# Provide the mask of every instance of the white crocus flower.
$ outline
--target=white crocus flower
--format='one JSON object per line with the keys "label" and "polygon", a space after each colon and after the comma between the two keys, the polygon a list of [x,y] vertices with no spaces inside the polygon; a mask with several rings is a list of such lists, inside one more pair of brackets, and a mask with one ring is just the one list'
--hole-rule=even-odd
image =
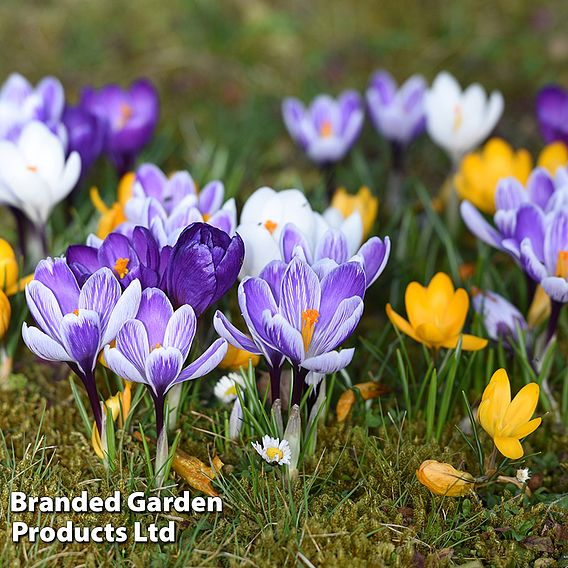
{"label": "white crocus flower", "polygon": [[313,247],[317,234],[317,219],[305,195],[297,189],[289,189],[278,192],[268,187],[258,188],[249,198],[242,209],[240,223],[236,231],[244,241],[245,247],[245,257],[240,276],[257,276],[269,262],[280,258],[280,249],[279,244],[281,231],[287,223],[292,223],[303,233],[309,244]]}
{"label": "white crocus flower", "polygon": [[437,76],[426,95],[425,106],[428,133],[434,142],[447,151],[457,166],[463,156],[479,145],[492,131],[503,113],[504,103],[502,94],[494,90],[488,98],[483,86],[476,83],[469,86],[462,92],[460,85],[454,77],[447,72],[441,72]]}
{"label": "white crocus flower", "polygon": [[69,194],[79,179],[81,167],[80,158],[78,152],[72,152],[66,161],[62,141],[42,123],[34,121],[25,126],[17,142],[0,141],[0,203],[18,208],[37,226],[45,225],[54,206]]}
{"label": "white crocus flower", "polygon": [[224,403],[229,403],[233,401],[237,398],[237,389],[243,386],[244,382],[242,376],[238,373],[234,372],[227,375],[229,376],[223,376],[216,384],[214,388],[214,393],[217,398]]}
{"label": "white crocus flower", "polygon": [[269,463],[276,463],[279,465],[286,465],[290,464],[291,456],[291,451],[288,441],[284,440],[281,441],[277,438],[273,438],[265,434],[262,439],[262,445],[258,442],[252,442],[252,445],[257,452],[263,457],[263,459]]}

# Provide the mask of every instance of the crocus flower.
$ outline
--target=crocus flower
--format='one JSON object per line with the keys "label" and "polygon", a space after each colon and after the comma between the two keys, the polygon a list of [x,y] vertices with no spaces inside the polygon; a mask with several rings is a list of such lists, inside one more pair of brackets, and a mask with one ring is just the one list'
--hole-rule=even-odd
{"label": "crocus flower", "polygon": [[458,172],[455,177],[455,187],[461,198],[470,202],[484,213],[495,214],[495,195],[499,179],[513,177],[524,185],[527,181],[532,169],[532,159],[530,153],[524,149],[515,150],[504,140],[497,138],[492,138],[484,145],[483,149],[466,155],[462,161]]}
{"label": "crocus flower", "polygon": [[98,242],[96,238],[91,240],[92,245],[73,245],[68,248],[66,254],[67,262],[74,273],[79,283],[83,282],[93,273],[103,266],[109,268],[124,289],[134,280],[139,279],[142,288],[155,287],[166,285],[162,281],[169,256],[169,249],[159,250],[158,245],[148,229],[141,227],[135,227],[131,239],[119,233],[111,233],[102,242]]}
{"label": "crocus flower", "polygon": [[99,221],[96,236],[101,239],[103,239],[126,222],[125,208],[127,203],[132,197],[135,174],[131,172],[121,177],[117,192],[117,201],[110,207],[103,201],[96,187],[91,188],[90,195],[91,200],[96,209],[101,213],[101,217]]}
{"label": "crocus flower", "polygon": [[242,349],[238,349],[229,343],[226,355],[222,362],[220,363],[219,368],[222,369],[238,370],[242,368],[248,369],[249,363],[254,367],[256,367],[260,360],[259,355],[250,352]]}
{"label": "crocus flower", "polygon": [[528,328],[527,322],[521,313],[516,307],[503,297],[495,292],[478,290],[472,293],[472,305],[475,311],[481,315],[486,330],[490,338],[496,341],[504,339],[507,343],[509,339],[518,340],[517,327],[525,332]]}
{"label": "crocus flower", "polygon": [[166,395],[171,388],[180,383],[206,375],[217,366],[226,353],[226,342],[222,339],[218,339],[201,355],[186,367],[184,363],[189,355],[196,331],[197,319],[193,308],[189,305],[184,305],[175,310],[166,296],[159,288],[149,288],[143,291],[138,311],[135,319],[128,319],[120,329],[116,337],[116,347],[106,346],[104,353],[105,359],[110,369],[120,376],[128,380],[146,385],[155,405],[158,445],[156,467],[158,487],[163,479],[163,467],[168,454],[167,449],[167,435],[164,426],[164,404]]}
{"label": "crocus flower", "polygon": [[234,234],[236,223],[236,206],[233,198],[223,203],[225,191],[223,183],[219,181],[208,182],[199,193],[189,172],[185,171],[174,172],[169,178],[154,164],[144,164],[138,168],[133,188],[133,196],[124,209],[127,221],[121,231],[127,230],[129,226],[141,225],[149,228],[162,246],[175,244],[182,230],[194,222],[205,222],[222,230],[231,235]]}
{"label": "crocus flower", "polygon": [[441,72],[437,76],[426,96],[425,104],[426,118],[426,126],[428,133],[434,142],[446,150],[457,166],[463,155],[477,147],[490,133],[494,128],[502,114],[504,106],[504,101],[500,92],[494,90],[488,98],[482,86],[476,83],[469,86],[462,92],[459,84],[453,76],[446,72]]}
{"label": "crocus flower", "polygon": [[9,327],[11,318],[11,305],[9,300],[7,296],[4,291],[0,289],[0,340],[2,340],[6,333]]}
{"label": "crocus flower", "polygon": [[529,177],[526,188],[515,178],[505,178],[499,182],[495,196],[496,213],[493,218],[495,226],[490,225],[474,206],[468,201],[463,201],[460,208],[463,220],[468,227],[479,239],[493,247],[508,253],[518,262],[520,258],[520,244],[525,238],[534,239],[534,245],[539,252],[542,244],[544,226],[554,211],[568,202],[568,191],[565,190],[566,182],[562,177],[557,175],[556,179],[552,178],[547,171],[541,168],[536,168]]}
{"label": "crocus flower", "polygon": [[238,398],[237,389],[243,386],[243,379],[240,373],[234,372],[222,377],[216,384],[214,388],[214,394],[220,401],[226,404],[234,401]]}
{"label": "crocus flower", "polygon": [[19,265],[12,247],[6,240],[0,238],[0,290],[4,291],[7,296],[11,296],[20,291],[23,291],[26,284],[33,279],[33,275],[29,275],[20,279],[19,276]]}
{"label": "crocus flower", "polygon": [[543,139],[548,143],[556,141],[561,141],[568,145],[568,91],[558,85],[549,85],[544,87],[539,91],[536,102],[536,110],[539,126]]}
{"label": "crocus flower", "polygon": [[10,75],[0,89],[0,139],[5,139],[15,142],[26,124],[32,121],[37,121],[41,122],[65,142],[66,136],[65,129],[61,123],[61,118],[65,104],[63,88],[59,80],[53,77],[44,77],[34,89],[27,79],[18,73]]}
{"label": "crocus flower", "polygon": [[193,223],[182,232],[170,255],[166,276],[168,293],[175,306],[186,304],[191,305],[197,316],[201,315],[206,309],[221,298],[234,284],[241,268],[244,256],[244,243],[237,233],[233,238],[221,230],[204,223]]}
{"label": "crocus flower", "polygon": [[530,383],[522,388],[512,401],[509,379],[505,369],[499,369],[493,375],[483,394],[478,411],[478,417],[482,427],[492,438],[497,448],[505,457],[516,460],[522,457],[524,453],[520,440],[534,431],[541,423],[541,418],[535,418],[531,420],[539,400],[539,387],[537,383]]}
{"label": "crocus flower", "polygon": [[472,491],[474,486],[474,479],[472,475],[467,472],[461,471],[456,469],[450,464],[433,460],[425,460],[420,466],[416,473],[419,482],[435,494],[443,496],[458,497],[466,495]]}
{"label": "crocus flower", "polygon": [[80,106],[99,117],[106,125],[105,150],[115,165],[120,175],[131,169],[139,153],[152,137],[158,120],[159,112],[159,101],[157,91],[150,81],[143,79],[139,79],[131,84],[127,90],[115,84],[108,85],[97,91],[92,88],[85,88],[81,97]]}
{"label": "crocus flower", "polygon": [[484,348],[487,344],[487,340],[482,338],[462,333],[463,328],[469,307],[469,298],[466,291],[461,288],[455,290],[452,282],[448,275],[440,272],[434,276],[426,288],[417,282],[412,282],[407,286],[405,294],[405,304],[408,317],[408,321],[403,318],[392,309],[390,302],[386,307],[387,315],[394,326],[413,339],[433,349],[447,348],[454,349],[461,337],[463,350],[474,351]]}
{"label": "crocus flower", "polygon": [[[377,197],[374,197],[368,187],[362,186],[356,194],[348,194],[345,188],[341,187],[334,194],[330,208],[339,212],[343,221],[349,219],[354,212],[358,212],[361,216],[363,227],[363,237],[368,236],[371,232],[378,213],[379,201]],[[328,214],[324,213],[324,216],[331,226],[337,227],[337,223],[332,223]]]}
{"label": "crocus flower", "polygon": [[65,260],[61,258],[48,259],[39,262],[35,272],[35,279],[26,286],[26,300],[31,313],[38,327],[30,327],[24,322],[22,330],[23,340],[31,351],[41,358],[51,361],[67,362],[71,368],[81,379],[87,391],[98,428],[101,429],[101,409],[95,382],[94,371],[99,354],[103,347],[114,340],[119,329],[126,320],[135,316],[140,302],[141,292],[140,282],[135,279],[124,292],[109,268],[101,268],[90,276],[81,287]]}
{"label": "crocus flower", "polygon": [[565,168],[568,164],[568,147],[562,142],[553,142],[544,147],[542,151],[540,152],[537,165],[544,168],[553,176],[557,173],[559,168]]}
{"label": "crocus flower", "polygon": [[364,118],[364,113],[361,98],[355,91],[344,91],[337,100],[327,95],[318,95],[307,109],[301,101],[295,98],[288,98],[283,101],[282,110],[285,124],[291,136],[304,151],[311,160],[320,165],[328,165],[340,161],[348,152],[360,134]]}
{"label": "crocus flower", "polygon": [[367,103],[372,122],[378,132],[388,140],[404,147],[425,130],[425,119],[424,102],[427,86],[423,76],[414,75],[398,88],[397,83],[387,71],[382,70],[375,73],[371,78],[366,94]]}
{"label": "crocus flower", "polygon": [[72,152],[66,160],[62,141],[42,123],[35,121],[27,124],[16,142],[5,140],[0,141],[0,203],[12,206],[22,211],[35,225],[43,230],[54,206],[66,197],[77,183],[81,168],[81,161],[78,153]]}
{"label": "crocus flower", "polygon": [[263,459],[269,463],[275,463],[278,465],[286,465],[290,463],[291,455],[291,451],[288,442],[284,439],[281,441],[277,438],[270,437],[268,434],[262,437],[262,443],[256,442],[252,442],[253,447]]}
{"label": "crocus flower", "polygon": [[104,144],[106,133],[106,125],[101,118],[79,105],[75,106],[67,105],[63,113],[62,121],[67,131],[67,148],[68,154],[75,151],[80,155],[83,175],[87,171],[103,152]]}

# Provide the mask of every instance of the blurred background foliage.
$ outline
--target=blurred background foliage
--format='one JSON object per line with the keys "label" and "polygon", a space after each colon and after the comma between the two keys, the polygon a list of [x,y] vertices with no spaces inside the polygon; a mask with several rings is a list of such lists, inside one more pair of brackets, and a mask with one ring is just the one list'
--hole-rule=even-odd
{"label": "blurred background foliage", "polygon": [[[448,69],[464,84],[479,80],[487,89],[500,89],[506,97],[506,110],[497,132],[517,144],[536,149],[540,145],[533,114],[534,95],[542,84],[552,81],[568,84],[568,3],[563,0],[532,2],[525,0],[464,0],[453,2],[439,0],[355,1],[172,0],[157,2],[146,0],[4,0],[0,5],[0,78],[17,70],[34,81],[49,73],[61,78],[70,101],[75,101],[83,85],[118,82],[124,85],[140,75],[154,80],[161,94],[162,114],[157,141],[145,157],[172,169],[183,167],[198,168],[197,174],[226,175],[230,194],[242,189],[246,194],[264,183],[280,187],[302,184],[307,190],[320,178],[287,137],[280,114],[280,100],[287,95],[295,95],[307,100],[323,90],[335,94],[346,88],[365,89],[370,74],[377,68],[388,68],[400,81],[419,71],[430,81],[440,69]],[[361,145],[372,149],[365,155],[378,160],[385,149],[368,124]],[[421,172],[432,159],[445,159],[425,138],[417,144],[429,150],[414,162]],[[383,180],[379,175],[371,181],[380,195]],[[205,160],[209,171],[198,171]]]}

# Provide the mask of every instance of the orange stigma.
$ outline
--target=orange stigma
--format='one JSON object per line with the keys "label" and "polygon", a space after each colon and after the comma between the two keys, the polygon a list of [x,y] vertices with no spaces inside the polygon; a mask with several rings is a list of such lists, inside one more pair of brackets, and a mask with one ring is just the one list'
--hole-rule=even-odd
{"label": "orange stigma", "polygon": [[202,217],[203,217],[204,222],[208,222],[211,217],[211,215],[207,213],[203,213]]}
{"label": "orange stigma", "polygon": [[31,165],[27,165],[26,168],[28,170],[31,172],[36,173],[38,170],[39,169],[35,166]]}
{"label": "orange stigma", "polygon": [[313,336],[314,332],[315,325],[319,318],[319,312],[314,309],[307,309],[302,312],[302,331],[301,331],[305,352],[307,352]]}
{"label": "orange stigma", "polygon": [[558,255],[556,267],[556,276],[567,279],[568,275],[568,251],[559,251]]}
{"label": "orange stigma", "polygon": [[156,343],[151,349],[152,352],[154,350],[162,347],[162,344],[160,343]]}
{"label": "orange stigma", "polygon": [[333,126],[330,120],[325,120],[320,126],[320,136],[324,138],[327,138],[333,135]]}
{"label": "orange stigma", "polygon": [[127,267],[129,263],[129,259],[127,258],[118,258],[115,264],[114,269],[120,278],[122,279],[129,273],[129,269]]}
{"label": "orange stigma", "polygon": [[79,309],[74,309],[72,313],[77,316],[79,316]]}
{"label": "orange stigma", "polygon": [[128,121],[132,118],[133,114],[132,108],[129,104],[123,103],[120,107],[120,116],[118,122],[118,128],[121,129],[125,127]]}
{"label": "orange stigma", "polygon": [[267,220],[264,224],[264,226],[269,232],[272,235],[276,229],[278,225],[279,224],[271,220]]}

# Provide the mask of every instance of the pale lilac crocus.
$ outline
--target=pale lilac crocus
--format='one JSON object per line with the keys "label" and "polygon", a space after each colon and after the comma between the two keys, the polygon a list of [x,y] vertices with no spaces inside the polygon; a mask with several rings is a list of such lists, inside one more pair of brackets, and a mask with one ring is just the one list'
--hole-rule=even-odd
{"label": "pale lilac crocus", "polygon": [[120,327],[137,313],[141,296],[141,286],[138,280],[133,281],[124,292],[109,268],[102,268],[93,273],[81,287],[65,260],[61,258],[48,258],[38,263],[33,280],[26,287],[25,291],[28,307],[38,327],[30,327],[24,322],[22,330],[23,340],[31,351],[45,360],[66,362],[81,379],[87,391],[97,426],[100,433],[102,421],[101,408],[96,386],[94,372],[99,354],[105,345],[114,340]]}
{"label": "pale lilac crocus", "polygon": [[291,136],[313,162],[321,166],[331,165],[343,159],[355,142],[359,135],[363,126],[364,112],[361,98],[357,92],[350,90],[344,92],[336,99],[324,94],[315,98],[307,109],[302,102],[296,98],[286,98],[283,102],[282,111],[285,124]]}
{"label": "pale lilac crocus", "polygon": [[166,395],[174,386],[206,375],[220,363],[227,351],[227,342],[223,339],[218,339],[196,359],[191,364],[185,365],[196,333],[197,321],[193,308],[186,304],[175,310],[164,292],[154,287],[144,290],[136,317],[125,322],[117,334],[115,347],[106,346],[104,353],[106,362],[110,369],[120,376],[131,381],[145,384],[155,406],[158,446],[156,463],[157,483],[159,488],[163,479],[163,467],[168,454],[167,447],[167,434],[164,425],[164,407]]}
{"label": "pale lilac crocus", "polygon": [[402,147],[406,146],[417,137],[424,132],[426,124],[424,102],[427,86],[425,79],[419,75],[413,75],[403,84],[399,87],[390,73],[381,69],[372,76],[366,93],[367,105],[372,122],[378,132],[389,141]]}

